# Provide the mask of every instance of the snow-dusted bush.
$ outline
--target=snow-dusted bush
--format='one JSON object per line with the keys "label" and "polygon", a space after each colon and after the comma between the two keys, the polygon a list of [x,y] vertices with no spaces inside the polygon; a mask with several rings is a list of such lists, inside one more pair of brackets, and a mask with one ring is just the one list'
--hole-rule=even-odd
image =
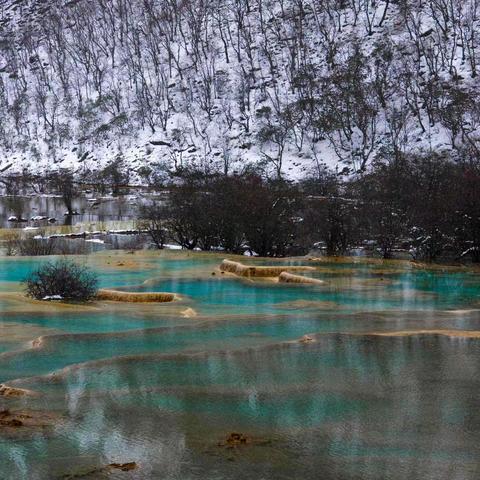
{"label": "snow-dusted bush", "polygon": [[25,281],[26,291],[27,295],[38,300],[45,300],[58,299],[80,301],[87,301],[92,299],[96,295],[98,284],[97,275],[88,268],[66,260],[58,260],[60,261],[46,263],[33,272]]}

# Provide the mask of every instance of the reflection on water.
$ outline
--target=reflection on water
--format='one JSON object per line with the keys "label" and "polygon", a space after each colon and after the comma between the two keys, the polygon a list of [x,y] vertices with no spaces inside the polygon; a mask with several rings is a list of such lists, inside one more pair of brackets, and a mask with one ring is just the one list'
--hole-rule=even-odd
{"label": "reflection on water", "polygon": [[59,225],[74,225],[78,223],[85,223],[111,221],[121,221],[134,219],[138,210],[137,200],[132,200],[126,197],[95,199],[95,201],[88,201],[86,197],[78,197],[73,200],[73,211],[79,215],[65,216],[66,208],[61,197],[34,195],[36,196],[0,196],[0,229],[16,225],[7,220],[12,216],[29,221],[19,224],[23,226],[27,225],[34,226],[46,226],[48,221],[31,221],[35,217],[41,217],[54,218]]}
{"label": "reflection on water", "polygon": [[[118,474],[118,478],[219,479],[261,478],[284,479],[477,479],[480,473],[480,411],[478,407],[480,344],[478,339],[429,334],[400,337],[376,337],[365,333],[413,330],[480,330],[480,313],[476,308],[480,286],[476,273],[461,270],[449,272],[416,269],[399,263],[375,264],[322,263],[314,274],[328,282],[320,286],[288,286],[210,275],[220,259],[216,255],[136,254],[120,268],[116,256],[102,254],[82,259],[98,269],[102,285],[137,290],[173,291],[184,296],[176,306],[99,304],[83,310],[51,306],[49,310],[18,313],[14,303],[4,306],[0,324],[11,329],[12,335],[0,341],[0,382],[38,392],[41,396],[0,399],[0,407],[51,410],[62,416],[56,428],[24,436],[0,434],[0,478],[50,479],[78,471],[95,472],[83,478],[104,478],[95,468],[114,462],[137,462],[137,470]],[[2,261],[0,281],[16,283],[38,260]],[[225,448],[225,438],[232,432],[241,432],[253,440],[234,448]],[[186,318],[180,314],[187,306],[199,312],[196,318]],[[313,339],[309,344],[296,341],[306,333]],[[28,338],[42,337],[33,347],[25,344]]]}

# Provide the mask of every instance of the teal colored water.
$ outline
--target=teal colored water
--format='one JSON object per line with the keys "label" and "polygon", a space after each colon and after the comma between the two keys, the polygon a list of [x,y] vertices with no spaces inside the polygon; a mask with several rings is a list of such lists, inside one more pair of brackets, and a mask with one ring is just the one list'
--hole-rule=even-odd
{"label": "teal colored water", "polygon": [[[453,467],[466,478],[475,478],[480,418],[473,394],[480,385],[477,376],[479,348],[476,342],[453,342],[447,338],[382,339],[372,344],[364,339],[330,336],[313,345],[260,349],[221,355],[213,353],[195,357],[181,356],[163,359],[143,357],[100,364],[66,372],[53,382],[46,379],[32,380],[27,386],[43,391],[49,400],[50,407],[66,403],[74,418],[61,427],[53,439],[38,439],[33,447],[22,443],[15,451],[15,459],[31,462],[32,448],[38,458],[56,453],[49,463],[39,462],[35,471],[45,476],[56,474],[61,468],[58,456],[83,459],[86,451],[98,451],[102,458],[134,460],[142,464],[145,478],[165,478],[165,469],[172,461],[177,466],[166,478],[209,478],[212,467],[227,478],[241,478],[246,475],[256,478],[314,478],[314,472],[320,469],[326,479],[338,478],[338,470],[345,472],[343,478],[421,478],[449,478]],[[270,440],[268,445],[234,453],[233,463],[217,445],[223,434],[241,429]],[[184,444],[184,435],[188,435],[189,445]]]}
{"label": "teal colored water", "polygon": [[[316,271],[304,273],[326,281],[323,285],[281,285],[210,274],[222,258],[214,255],[139,254],[109,257],[105,254],[78,258],[98,271],[101,285],[135,291],[169,291],[182,295],[182,301],[169,305],[128,305],[105,303],[82,309],[55,307],[35,310],[35,306],[1,294],[19,287],[17,283],[46,259],[0,259],[0,383],[37,392],[36,397],[0,398],[0,408],[58,415],[55,428],[4,430],[0,424],[0,479],[50,479],[81,472],[92,472],[84,478],[187,479],[318,479],[334,480],[479,479],[480,412],[478,408],[480,339],[429,334],[401,337],[377,337],[369,333],[414,330],[480,330],[480,277],[472,270],[445,271],[413,268],[407,264],[384,264],[321,262]],[[136,471],[108,475],[94,470],[112,462],[138,462]],[[248,436],[248,444],[231,449],[224,444],[230,432],[240,432]],[[198,316],[183,315],[186,308],[196,311]],[[297,341],[307,334],[306,343]]]}
{"label": "teal colored water", "polygon": [[129,270],[124,272],[114,271],[107,272],[105,271],[99,271],[100,277],[100,287],[122,287],[126,285],[135,285],[152,278],[164,276],[177,276],[190,269],[212,269],[218,265],[218,258],[214,257],[208,258],[200,258],[196,260],[195,257],[182,259],[168,258],[157,260],[153,258],[149,260],[147,268],[136,271]]}
{"label": "teal colored water", "polygon": [[[203,309],[207,309],[216,306],[230,307],[235,306],[240,311],[246,313],[252,312],[265,313],[283,309],[281,304],[298,300],[334,302],[340,308],[351,310],[367,309],[372,310],[395,309],[436,309],[457,308],[471,305],[480,295],[479,283],[475,278],[470,284],[470,279],[464,275],[457,274],[436,276],[429,273],[420,272],[415,274],[409,273],[389,277],[388,282],[379,280],[374,284],[369,284],[367,275],[355,277],[356,282],[332,283],[320,286],[292,285],[285,286],[261,284],[231,279],[169,279],[150,285],[127,290],[142,291],[172,292],[193,297]],[[365,279],[367,283],[361,284]]]}
{"label": "teal colored water", "polygon": [[36,268],[47,260],[46,258],[19,258],[21,259],[0,257],[0,282],[21,282]]}
{"label": "teal colored water", "polygon": [[[150,258],[142,268],[137,270],[127,269],[123,271],[119,268],[98,268],[95,254],[87,257],[79,257],[79,262],[88,266],[96,270],[99,275],[99,281],[100,287],[115,287],[129,285],[135,285],[153,277],[161,275],[172,275],[190,268],[207,267],[211,266],[212,268],[218,264],[218,258],[183,259],[168,258],[155,259],[154,257]],[[21,282],[27,278],[30,273],[41,265],[47,262],[55,259],[55,257],[28,257],[18,258],[0,257],[0,282]],[[113,267],[117,264],[122,262],[122,257],[113,254],[110,262]],[[131,260],[127,254],[123,259]]]}
{"label": "teal colored water", "polygon": [[108,311],[91,314],[67,313],[29,314],[10,316],[4,318],[19,324],[57,329],[66,333],[111,333],[121,331],[136,330],[163,326],[171,324],[177,324],[178,320],[166,317],[164,318],[156,316],[152,318],[138,317],[113,311]]}
{"label": "teal colored water", "polygon": [[0,377],[3,381],[46,373],[79,363],[125,355],[136,355],[160,352],[164,353],[210,349],[237,348],[243,344],[244,346],[263,345],[276,342],[296,339],[307,333],[323,331],[333,326],[324,320],[287,318],[281,321],[273,320],[258,322],[224,322],[220,325],[195,328],[187,327],[169,328],[157,330],[146,330],[113,337],[110,335],[60,336],[49,342],[46,348],[29,350],[1,363],[0,368]]}

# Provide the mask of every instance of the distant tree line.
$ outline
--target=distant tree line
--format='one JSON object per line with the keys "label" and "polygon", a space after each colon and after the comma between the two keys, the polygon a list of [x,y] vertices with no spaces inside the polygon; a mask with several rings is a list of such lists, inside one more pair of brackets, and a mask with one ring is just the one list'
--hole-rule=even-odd
{"label": "distant tree line", "polygon": [[75,171],[71,168],[54,168],[36,173],[26,169],[19,173],[0,173],[0,191],[3,195],[16,196],[32,192],[40,194],[46,193],[62,195],[66,207],[70,210],[72,196],[78,193],[81,187],[91,185],[100,193],[111,193],[117,196],[129,186],[130,172],[122,158],[118,157],[97,171],[86,170],[82,171]]}
{"label": "distant tree line", "polygon": [[[240,172],[227,175],[218,171],[190,167],[171,171],[167,177],[162,170],[150,169],[149,176],[157,180],[148,187],[153,191],[165,191],[165,200],[146,203],[140,210],[139,228],[148,232],[153,243],[160,249],[167,242],[174,242],[186,249],[221,249],[235,253],[250,251],[263,256],[282,256],[306,253],[313,248],[320,248],[330,255],[341,255],[361,247],[391,259],[398,251],[407,252],[414,259],[433,261],[444,259],[469,259],[480,263],[480,159],[474,155],[455,160],[449,155],[439,153],[423,154],[404,154],[390,152],[377,157],[364,172],[353,175],[343,175],[326,167],[294,183],[281,178],[265,176],[262,169],[249,167]],[[68,170],[33,175],[27,172],[19,176],[1,176],[0,181],[10,195],[11,211],[21,216],[21,192],[54,193],[61,195],[68,211],[72,210],[72,200],[87,188],[94,194],[110,193],[115,195],[128,192],[128,172],[122,162],[113,162],[98,174],[88,174],[78,177]]]}
{"label": "distant tree line", "polygon": [[328,255],[343,255],[358,247],[367,248],[387,259],[393,257],[396,251],[408,252],[412,258],[427,261],[450,259],[480,261],[480,161],[453,162],[448,158],[433,154],[426,156],[394,156],[376,161],[366,173],[352,178],[346,178],[326,169],[316,176],[295,183],[276,178],[269,180],[252,170],[229,176],[188,169],[179,174],[171,185],[167,202],[144,205],[142,212],[143,226],[148,229],[160,249],[167,240],[173,240],[184,248],[208,250],[220,248],[230,252],[239,253],[249,250],[263,256],[280,256],[306,253],[315,247],[322,248]]}

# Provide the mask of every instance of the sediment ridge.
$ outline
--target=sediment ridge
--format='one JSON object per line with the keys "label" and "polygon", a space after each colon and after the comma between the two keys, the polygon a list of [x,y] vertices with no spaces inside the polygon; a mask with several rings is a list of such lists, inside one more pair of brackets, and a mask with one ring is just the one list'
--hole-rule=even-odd
{"label": "sediment ridge", "polygon": [[307,284],[317,285],[324,284],[326,283],[322,280],[305,276],[293,274],[289,272],[283,271],[278,277],[278,281],[281,283]]}
{"label": "sediment ridge", "polygon": [[146,303],[154,302],[157,303],[165,303],[172,302],[178,298],[175,294],[171,293],[155,292],[131,292],[109,289],[100,289],[97,293],[96,298],[97,300],[110,301],[123,302]]}
{"label": "sediment ridge", "polygon": [[245,265],[239,262],[226,259],[224,259],[219,267],[220,271],[234,274],[243,277],[278,277],[281,273],[285,272],[308,271],[314,271],[316,268],[309,266],[257,266]]}
{"label": "sediment ridge", "polygon": [[390,337],[422,336],[435,335],[445,336],[450,337],[465,338],[476,339],[480,338],[480,331],[461,330],[439,329],[434,329],[430,330],[406,330],[402,331],[382,332],[370,332],[359,335],[367,336]]}
{"label": "sediment ridge", "polygon": [[314,347],[320,342],[327,339],[358,338],[375,338],[379,340],[396,339],[409,336],[428,337],[462,338],[466,340],[475,341],[480,338],[480,331],[452,330],[417,330],[382,332],[350,332],[346,333],[328,332],[306,334],[294,340],[289,340],[258,346],[231,350],[193,351],[188,352],[148,353],[140,353],[86,361],[68,365],[53,372],[27,377],[11,378],[8,382],[8,387],[15,388],[19,385],[22,388],[32,382],[45,382],[50,383],[60,381],[70,374],[83,369],[96,369],[111,365],[133,364],[141,361],[146,364],[172,360],[179,361],[195,360],[203,361],[213,356],[221,358],[226,356],[230,358],[252,354],[253,352],[268,351],[276,351],[290,348],[296,345],[300,345],[304,348]]}

